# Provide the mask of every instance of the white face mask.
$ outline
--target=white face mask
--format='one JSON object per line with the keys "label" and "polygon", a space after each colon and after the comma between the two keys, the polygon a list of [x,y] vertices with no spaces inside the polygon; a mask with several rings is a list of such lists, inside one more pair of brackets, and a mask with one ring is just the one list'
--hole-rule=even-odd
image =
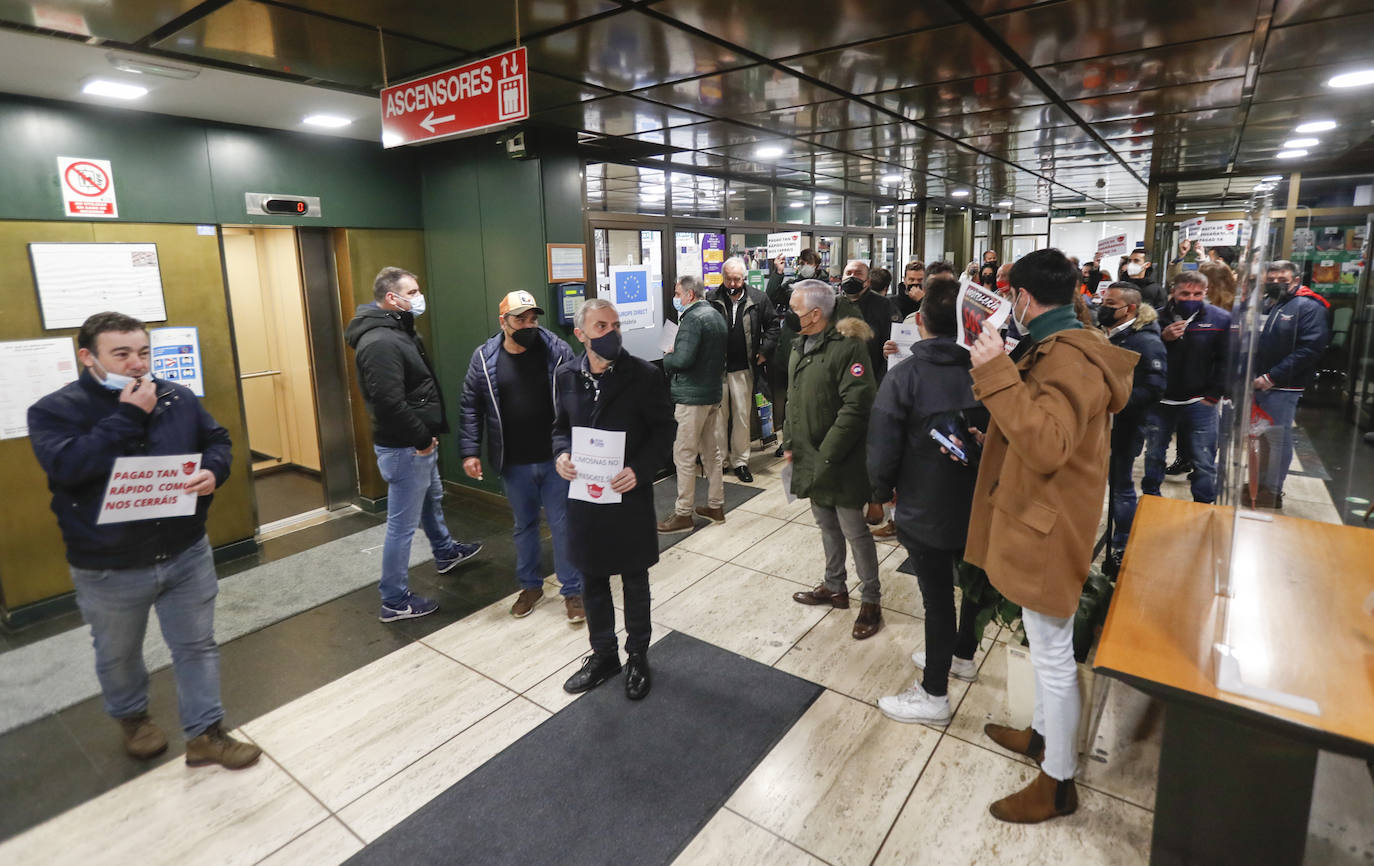
{"label": "white face mask", "polygon": [[815,267],[809,264],[804,264],[798,270],[798,275],[804,279],[810,279],[815,275],[816,271]]}
{"label": "white face mask", "polygon": [[1028,311],[1030,298],[1029,293],[1023,293],[1027,300],[1026,306],[1020,315],[1017,314],[1016,307],[1016,299],[1013,299],[1012,318],[1018,330],[1022,334],[1029,334],[1029,326],[1023,317]]}
{"label": "white face mask", "polygon": [[1132,262],[1127,265],[1126,270],[1129,276],[1138,276],[1143,272],[1145,268],[1143,264],[1134,262]]}
{"label": "white face mask", "polygon": [[405,299],[410,303],[409,311],[415,316],[423,315],[426,310],[426,301],[425,297],[422,293],[418,293]]}

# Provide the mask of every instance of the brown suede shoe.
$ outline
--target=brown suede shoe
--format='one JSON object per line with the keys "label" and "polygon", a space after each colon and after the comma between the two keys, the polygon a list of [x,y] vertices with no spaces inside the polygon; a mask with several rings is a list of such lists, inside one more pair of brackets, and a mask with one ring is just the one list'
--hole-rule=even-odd
{"label": "brown suede shoe", "polygon": [[1005,822],[1023,824],[1039,823],[1057,817],[1072,814],[1079,805],[1074,780],[1059,781],[1049,776],[1042,770],[1030,784],[1020,791],[991,804],[989,810],[994,817]]}
{"label": "brown suede shoe", "polygon": [[705,506],[700,506],[694,509],[696,515],[703,517],[714,523],[721,523],[725,522],[725,515],[723,507],[712,508]]}
{"label": "brown suede shoe", "polygon": [[853,627],[852,637],[857,640],[864,640],[876,634],[883,626],[881,606],[876,603],[863,602]]}
{"label": "brown suede shoe", "polygon": [[567,616],[569,623],[580,623],[585,621],[585,611],[582,596],[577,595],[573,596],[569,596],[565,598],[565,605]]}
{"label": "brown suede shoe", "polygon": [[1030,757],[1038,764],[1043,763],[1045,748],[1044,738],[1030,726],[1023,729],[1014,729],[1007,726],[988,723],[984,727],[984,731],[987,736],[1004,749]]}
{"label": "brown suede shoe", "polygon": [[850,605],[847,591],[833,593],[822,584],[813,590],[794,593],[792,597],[794,601],[808,605],[815,605],[830,604],[833,608],[848,609]]}
{"label": "brown suede shoe", "polygon": [[515,618],[522,618],[529,615],[535,605],[544,598],[543,589],[523,589],[519,594],[510,611]]}
{"label": "brown suede shoe", "polygon": [[164,752],[169,744],[164,733],[150,718],[146,712],[132,716],[116,719],[122,728],[125,751],[132,757],[142,760],[147,760]]}
{"label": "brown suede shoe", "polygon": [[661,534],[673,534],[681,532],[688,532],[695,528],[694,518],[690,515],[675,514],[673,516],[657,524],[657,531]]}
{"label": "brown suede shoe", "polygon": [[262,752],[258,746],[236,740],[224,733],[220,722],[216,722],[199,735],[186,743],[186,765],[192,767],[198,767],[217,764],[231,770],[245,769],[257,762]]}
{"label": "brown suede shoe", "polygon": [[874,538],[890,538],[895,537],[896,533],[895,521],[889,520],[886,524],[870,531]]}

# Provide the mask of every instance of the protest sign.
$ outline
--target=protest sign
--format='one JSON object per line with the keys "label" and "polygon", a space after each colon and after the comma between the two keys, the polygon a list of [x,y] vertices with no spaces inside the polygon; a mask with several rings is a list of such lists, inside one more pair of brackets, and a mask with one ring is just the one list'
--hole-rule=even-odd
{"label": "protest sign", "polygon": [[96,524],[115,523],[169,517],[189,516],[195,513],[198,495],[184,491],[187,481],[200,470],[201,454],[124,457],[117,458],[107,484]]}
{"label": "protest sign", "polygon": [[572,428],[572,443],[571,460],[577,471],[577,476],[569,485],[569,498],[581,500],[597,504],[612,504],[621,502],[621,494],[612,490],[610,484],[612,479],[622,471],[624,464],[625,433],[621,431],[612,431],[576,426]]}
{"label": "protest sign", "polygon": [[1010,314],[1012,304],[996,293],[974,283],[965,276],[961,279],[961,286],[957,303],[957,342],[966,348],[970,348],[985,328],[999,329]]}

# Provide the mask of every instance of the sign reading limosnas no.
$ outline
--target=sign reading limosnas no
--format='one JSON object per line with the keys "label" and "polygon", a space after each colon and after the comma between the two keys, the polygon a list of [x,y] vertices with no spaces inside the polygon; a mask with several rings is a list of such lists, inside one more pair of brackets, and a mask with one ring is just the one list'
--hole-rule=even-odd
{"label": "sign reading limosnas no", "polygon": [[384,88],[381,93],[384,148],[452,137],[524,120],[529,117],[529,89],[525,47],[520,47],[503,53],[406,83]]}

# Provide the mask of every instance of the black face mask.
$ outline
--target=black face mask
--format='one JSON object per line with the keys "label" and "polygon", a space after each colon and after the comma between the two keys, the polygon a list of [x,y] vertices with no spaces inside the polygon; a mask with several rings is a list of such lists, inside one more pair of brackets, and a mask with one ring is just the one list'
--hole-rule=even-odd
{"label": "black face mask", "polygon": [[523,348],[528,349],[537,344],[539,340],[539,331],[536,326],[535,328],[525,328],[517,329],[511,332],[511,339],[518,345]]}
{"label": "black face mask", "polygon": [[1117,324],[1117,315],[1119,308],[1106,307],[1105,305],[1098,307],[1096,314],[1097,324],[1104,329],[1109,329],[1113,327]]}
{"label": "black face mask", "polygon": [[856,277],[849,277],[844,280],[841,285],[841,290],[847,295],[852,297],[861,294],[864,289],[864,282]]}
{"label": "black face mask", "polygon": [[800,333],[802,326],[799,315],[795,311],[788,309],[783,315],[783,325],[797,333]]}
{"label": "black face mask", "polygon": [[616,360],[621,352],[622,344],[621,333],[616,330],[612,330],[601,336],[589,340],[589,347],[598,356],[604,360],[611,361]]}
{"label": "black face mask", "polygon": [[727,287],[726,290],[729,295],[732,299],[738,299],[744,292],[745,285],[741,285],[736,288],[731,288]]}
{"label": "black face mask", "polygon": [[1276,299],[1282,296],[1289,288],[1288,284],[1280,282],[1266,282],[1264,285],[1264,293],[1267,298]]}

